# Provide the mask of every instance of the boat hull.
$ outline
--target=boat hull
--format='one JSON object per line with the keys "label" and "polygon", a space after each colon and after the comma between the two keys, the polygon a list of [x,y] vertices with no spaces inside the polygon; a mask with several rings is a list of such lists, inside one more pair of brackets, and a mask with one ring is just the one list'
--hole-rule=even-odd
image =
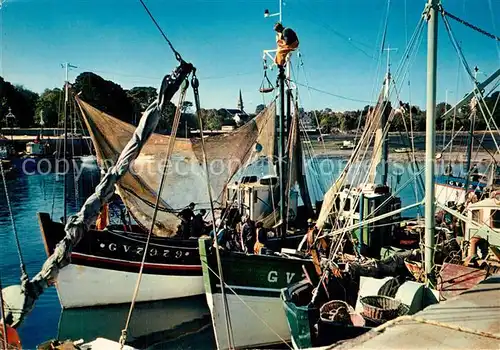
{"label": "boat hull", "polygon": [[462,178],[458,177],[446,176],[444,175],[436,177],[435,186],[435,194],[437,202],[445,205],[449,202],[454,202],[458,204],[464,203],[466,199],[466,194],[472,192],[477,192],[481,193],[487,185],[481,182],[473,182],[469,183],[467,193],[465,190],[465,184],[466,180]]}
{"label": "boat hull", "polygon": [[[71,256],[71,263],[60,271],[56,285],[62,308],[70,308],[127,303],[131,300],[140,267],[147,235],[115,230],[89,230],[79,243],[74,247]],[[146,257],[141,284],[137,301],[148,301],[178,298],[204,294],[204,289],[199,254],[196,240],[183,240],[170,238],[156,237],[151,239]],[[56,245],[65,235],[63,225],[52,221],[47,213],[39,213],[39,221],[47,255],[51,255]]]}
{"label": "boat hull", "polygon": [[[311,260],[262,255],[247,255],[242,253],[226,252],[221,252],[221,261],[225,285],[225,289],[234,348],[241,348],[272,345],[290,341],[290,333],[280,295],[281,289],[302,279],[304,275],[304,268],[310,275],[315,273],[313,264]],[[217,260],[210,239],[202,238],[199,241],[205,287],[208,305],[211,312],[214,331],[218,349],[229,349],[221,286],[218,276]]]}
{"label": "boat hull", "polygon": [[[57,285],[58,294],[61,305],[65,308],[75,308],[99,305],[106,305],[127,303],[131,301],[132,296],[139,273],[113,270],[105,268],[99,268],[82,265],[71,264],[60,271],[58,278]],[[144,274],[142,278],[136,301],[141,302],[180,298],[202,294],[204,290],[201,276],[160,275],[154,274]],[[73,257],[79,255],[74,253]]]}

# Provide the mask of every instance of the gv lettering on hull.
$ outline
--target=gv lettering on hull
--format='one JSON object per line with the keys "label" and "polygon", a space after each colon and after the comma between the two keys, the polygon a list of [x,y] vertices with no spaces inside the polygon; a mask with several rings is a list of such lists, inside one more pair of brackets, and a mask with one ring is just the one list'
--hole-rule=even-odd
{"label": "gv lettering on hull", "polygon": [[[122,252],[128,254],[134,254],[142,257],[144,251],[144,247],[138,246],[132,246],[132,245],[103,242],[99,242],[98,247],[103,250],[111,252]],[[184,256],[188,256],[190,255],[189,251],[178,250],[164,249],[158,249],[153,247],[148,249],[148,255],[151,257],[155,257],[160,256],[164,258],[170,258],[179,259]]]}
{"label": "gv lettering on hull", "polygon": [[[268,282],[273,283],[278,283],[279,279],[279,275],[277,271],[269,271],[267,278]],[[290,284],[293,280],[296,274],[297,273],[290,272],[286,272],[283,276],[282,280],[286,281],[286,284]],[[302,277],[305,277],[304,273],[303,275],[302,273]]]}

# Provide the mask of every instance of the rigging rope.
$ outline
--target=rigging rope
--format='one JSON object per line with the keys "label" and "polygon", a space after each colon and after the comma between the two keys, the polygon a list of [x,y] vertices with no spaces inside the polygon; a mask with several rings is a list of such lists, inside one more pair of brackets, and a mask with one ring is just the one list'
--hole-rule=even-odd
{"label": "rigging rope", "polygon": [[24,286],[24,282],[29,280],[22,254],[19,238],[15,223],[13,212],[7,187],[6,179],[3,167],[2,161],[0,159],[0,171],[3,183],[4,191],[11,221],[12,228],[14,235],[18,256],[20,264],[21,276],[21,280]]}
{"label": "rigging rope", "polygon": [[179,62],[183,61],[181,56],[175,49],[173,45],[159,25],[146,5],[143,0],[139,0],[142,5],[157,28],[165,40],[167,42],[175,57]]}
{"label": "rigging rope", "polygon": [[305,85],[296,81],[291,80],[294,84],[305,87],[309,87],[307,88],[321,93],[322,93],[335,97],[346,100],[357,102],[368,103],[370,104],[374,102],[375,101],[371,101],[365,100],[352,98],[336,94],[323,90]]}
{"label": "rigging rope", "polygon": [[120,350],[123,349],[127,336],[127,334],[132,314],[139,290],[140,284],[142,279],[143,271],[150,241],[154,228],[160,200],[167,172],[168,165],[172,154],[176,138],[178,126],[180,121],[182,106],[185,99],[186,93],[189,86],[188,80],[186,79],[183,84],[181,92],[179,96],[179,103],[178,103],[174,118],[171,135],[168,146],[165,162],[163,168],[162,176],[158,190],[151,225],[146,242],[139,272],[132,298],[132,300],[124,329],[122,330],[119,342],[120,344]]}
{"label": "rigging rope", "polygon": [[447,11],[441,6],[440,10],[443,16],[447,16],[464,25],[488,37],[497,41],[500,41],[500,37],[499,37],[484,30],[452,14]]}
{"label": "rigging rope", "polygon": [[[201,106],[199,96],[199,82],[196,76],[196,71],[193,67],[193,74],[191,84],[193,88],[195,105],[197,117],[198,117],[202,150],[206,173],[208,194],[212,213],[212,223],[214,235],[214,239],[217,261],[221,284],[221,291],[223,302],[223,307],[225,316],[227,336],[228,338],[228,346],[230,350],[234,348],[233,344],[234,344],[232,336],[231,321],[230,315],[227,304],[227,301],[223,284],[224,284],[223,274],[218,242],[218,227],[216,227],[215,211],[214,210],[212,194],[210,183],[209,167],[208,164],[203,132],[203,122],[201,114]],[[220,225],[223,225],[222,220]]]}

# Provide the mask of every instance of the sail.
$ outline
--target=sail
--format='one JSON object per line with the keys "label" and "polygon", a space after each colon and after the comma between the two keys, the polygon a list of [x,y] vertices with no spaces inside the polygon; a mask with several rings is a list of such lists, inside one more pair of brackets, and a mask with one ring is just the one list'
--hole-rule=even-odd
{"label": "sail", "polygon": [[[290,192],[295,185],[298,184],[301,198],[309,216],[314,214],[309,193],[306,182],[303,164],[303,157],[300,137],[299,120],[299,109],[297,104],[292,120],[288,138],[287,153],[287,165],[285,173],[285,181],[287,197],[287,202],[289,202],[290,196]],[[269,214],[257,219],[262,221],[264,227],[268,228],[272,227],[281,221],[280,218],[279,203],[274,206],[274,210]],[[279,201],[279,191],[277,191],[274,197],[276,202]],[[284,204],[288,207],[288,203]]]}
{"label": "sail", "polygon": [[[237,171],[248,162],[259,157],[272,157],[274,153],[275,123],[275,101],[250,121],[236,130],[227,134],[206,137],[205,146],[210,175],[210,185],[214,200],[220,203],[223,199],[225,187]],[[171,156],[163,189],[160,195],[159,209],[153,233],[159,236],[171,236],[175,234],[180,221],[176,214],[193,201],[196,205],[196,209],[209,209],[210,205],[207,190],[207,181],[200,139],[192,139],[176,138]],[[153,134],[131,166],[130,171],[117,183],[117,191],[128,210],[138,223],[146,228],[150,227],[168,144],[171,136],[157,134]],[[95,147],[99,164],[106,168],[112,165],[135,130],[134,126],[105,113],[78,98],[77,101]]]}
{"label": "sail", "polygon": [[[321,229],[324,226],[334,207],[335,203],[340,191],[348,179],[351,172],[351,167],[359,158],[363,156],[370,146],[372,142],[372,136],[379,128],[379,123],[381,114],[383,111],[383,95],[380,93],[377,105],[368,114],[366,120],[365,127],[358,143],[353,151],[349,160],[335,182],[332,185],[325,195],[324,197],[322,206],[316,222],[316,226]],[[370,181],[375,175],[376,166],[371,161],[368,177],[365,181]],[[375,140],[375,144],[380,144],[382,134],[379,134],[379,138]]]}

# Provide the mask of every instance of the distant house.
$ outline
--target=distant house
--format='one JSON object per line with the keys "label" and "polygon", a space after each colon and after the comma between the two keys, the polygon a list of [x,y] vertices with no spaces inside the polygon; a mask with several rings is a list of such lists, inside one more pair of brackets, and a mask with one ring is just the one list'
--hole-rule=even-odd
{"label": "distant house", "polygon": [[250,118],[250,117],[247,113],[242,110],[238,109],[225,109],[237,125],[242,125],[246,123]]}
{"label": "distant house", "polygon": [[303,130],[316,130],[317,126],[313,113],[309,112],[302,111],[299,117],[300,119],[300,128]]}

